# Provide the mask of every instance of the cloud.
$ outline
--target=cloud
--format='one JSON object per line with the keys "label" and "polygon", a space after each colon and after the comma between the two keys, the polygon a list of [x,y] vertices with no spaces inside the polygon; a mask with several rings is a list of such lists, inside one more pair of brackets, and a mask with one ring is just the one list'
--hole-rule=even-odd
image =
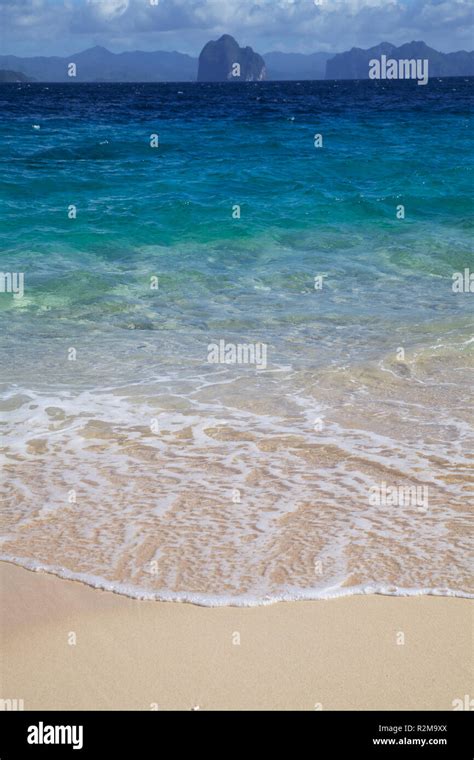
{"label": "cloud", "polygon": [[114,49],[174,49],[197,54],[205,42],[225,32],[233,34],[241,44],[250,44],[263,53],[276,49],[299,52],[327,51],[335,52],[355,46],[368,47],[386,39],[396,44],[420,38],[432,46],[445,51],[471,47],[473,0],[197,0],[2,0],[3,47],[19,54],[57,54],[74,52],[91,44],[101,44]]}
{"label": "cloud", "polygon": [[129,7],[129,0],[87,0],[87,7],[91,10],[92,14],[101,19],[110,20],[121,16],[126,12]]}

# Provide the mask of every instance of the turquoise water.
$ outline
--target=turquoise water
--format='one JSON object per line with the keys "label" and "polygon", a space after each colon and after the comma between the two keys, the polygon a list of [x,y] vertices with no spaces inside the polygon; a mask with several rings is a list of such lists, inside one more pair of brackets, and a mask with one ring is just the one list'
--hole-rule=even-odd
{"label": "turquoise water", "polygon": [[[4,556],[76,577],[83,575],[138,595],[197,594],[205,601],[322,595],[340,588],[436,589],[468,593],[464,546],[461,558],[457,530],[464,527],[472,321],[472,293],[453,294],[452,274],[472,269],[472,79],[450,79],[419,87],[413,82],[305,82],[222,85],[1,85],[0,90],[2,155],[0,261],[2,271],[24,273],[24,297],[0,292],[2,344],[1,387],[4,413],[7,518]],[[406,515],[396,534],[367,509],[367,489],[374,480],[431,484],[435,513],[419,527]],[[209,365],[208,345],[220,341],[267,345],[266,371],[248,365]],[[97,499],[104,507],[101,538],[117,561],[107,564],[88,530]],[[210,537],[203,526],[216,520],[225,539],[226,558],[210,560],[204,548]],[[225,518],[215,505],[230,494],[251,489],[247,502]],[[328,514],[311,528],[289,518],[301,509],[318,510],[323,502]],[[63,508],[72,479],[84,497],[80,514]],[[130,538],[130,500],[145,519],[142,538]],[[377,554],[355,562],[353,552],[376,532]],[[292,534],[294,545],[284,569],[272,567],[275,554]],[[152,584],[142,567],[156,554],[165,557]],[[176,546],[189,547],[195,576],[173,554]],[[133,487],[126,502],[116,497],[121,473]],[[313,553],[326,557],[327,572],[315,578]],[[408,542],[407,564],[396,566],[397,551]],[[146,431],[155,419],[161,432],[151,443]],[[439,552],[457,559],[441,572]],[[262,507],[273,519],[255,529]],[[306,463],[287,441],[296,435]],[[246,553],[254,529],[259,550]],[[119,512],[123,525],[119,532],[109,526]],[[175,514],[176,534],[162,523]],[[71,547],[78,540],[84,543],[80,560]],[[385,565],[388,539],[395,564]],[[314,147],[314,135],[322,134],[323,148]],[[149,147],[153,134],[159,134],[159,148]],[[405,206],[405,219],[397,219],[398,205]],[[72,204],[77,218],[67,217]]]}

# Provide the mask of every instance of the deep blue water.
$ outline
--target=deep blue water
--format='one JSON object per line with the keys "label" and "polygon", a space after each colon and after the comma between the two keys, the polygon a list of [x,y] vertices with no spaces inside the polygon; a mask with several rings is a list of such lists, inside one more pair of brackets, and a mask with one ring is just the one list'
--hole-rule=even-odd
{"label": "deep blue water", "polygon": [[[473,79],[431,80],[425,88],[413,82],[304,82],[221,85],[154,84],[4,85],[0,88],[1,130],[0,242],[2,270],[25,272],[26,294],[20,311],[3,297],[0,305],[11,329],[22,331],[30,319],[33,331],[41,324],[54,331],[65,324],[121,331],[132,323],[144,329],[159,330],[170,316],[174,332],[225,330],[249,333],[262,329],[282,340],[280,360],[295,360],[284,343],[286,327],[301,323],[306,331],[321,321],[340,321],[354,329],[350,339],[367,344],[374,324],[383,332],[439,319],[457,320],[468,306],[465,299],[451,298],[451,274],[471,264],[473,156],[471,148]],[[325,274],[326,293],[316,308],[305,296],[314,295],[314,276]],[[160,302],[145,289],[150,275],[160,276]],[[398,204],[405,205],[405,220],[395,218]],[[150,148],[151,134],[159,134],[159,148]],[[315,133],[323,136],[323,148],[314,148]],[[77,219],[68,219],[69,205],[76,205]],[[231,218],[234,205],[241,206],[241,219]],[[13,317],[21,312],[21,325]]]}

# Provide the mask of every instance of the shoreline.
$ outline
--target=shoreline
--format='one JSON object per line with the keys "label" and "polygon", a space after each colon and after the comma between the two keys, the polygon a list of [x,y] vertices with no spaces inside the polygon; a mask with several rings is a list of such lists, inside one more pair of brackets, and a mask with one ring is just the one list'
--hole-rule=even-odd
{"label": "shoreline", "polygon": [[38,571],[34,571],[0,560],[0,589],[2,609],[0,632],[2,647],[0,699],[23,699],[25,710],[148,710],[152,709],[253,710],[452,710],[454,700],[472,692],[472,657],[471,640],[473,605],[468,598],[432,596],[392,596],[362,594],[322,600],[286,602],[254,607],[205,607],[183,602],[141,601]]}
{"label": "shoreline", "polygon": [[448,598],[474,599],[473,593],[446,588],[420,588],[366,585],[346,586],[342,584],[320,592],[315,589],[300,590],[296,596],[282,595],[278,597],[263,596],[258,598],[251,595],[230,596],[206,595],[195,592],[167,592],[155,594],[131,585],[120,584],[85,574],[74,573],[70,571],[21,558],[0,557],[0,562],[24,569],[30,572],[41,573],[72,582],[94,589],[138,601],[187,604],[207,608],[225,608],[229,607],[242,608],[263,607],[283,603],[325,601],[361,595],[366,596],[410,597],[429,596]]}

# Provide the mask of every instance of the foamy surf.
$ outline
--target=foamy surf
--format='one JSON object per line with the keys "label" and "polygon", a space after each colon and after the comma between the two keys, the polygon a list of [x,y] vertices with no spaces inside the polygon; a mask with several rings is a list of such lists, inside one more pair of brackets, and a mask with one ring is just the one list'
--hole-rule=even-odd
{"label": "foamy surf", "polygon": [[473,593],[444,588],[397,588],[372,585],[348,587],[330,587],[326,589],[295,589],[272,596],[256,596],[248,595],[230,596],[209,595],[194,593],[161,591],[153,593],[130,585],[112,583],[100,578],[82,573],[74,573],[55,566],[45,566],[27,559],[4,555],[0,554],[0,561],[9,562],[34,572],[44,572],[68,580],[79,582],[96,589],[143,601],[175,602],[192,604],[205,607],[252,607],[267,606],[283,602],[327,600],[357,595],[367,595],[378,594],[386,596],[416,597],[425,595],[464,598],[474,598]]}
{"label": "foamy surf", "polygon": [[407,356],[410,379],[386,358],[381,363],[308,372],[289,368],[266,379],[260,374],[235,374],[230,367],[215,374],[171,376],[101,391],[59,391],[53,395],[17,387],[4,389],[2,405],[4,416],[2,558],[138,598],[180,600],[203,604],[256,604],[296,598],[326,598],[354,593],[423,593],[469,596],[472,592],[469,532],[469,481],[471,429],[459,404],[467,357],[450,348],[448,364],[432,383],[433,362],[425,352]]}

